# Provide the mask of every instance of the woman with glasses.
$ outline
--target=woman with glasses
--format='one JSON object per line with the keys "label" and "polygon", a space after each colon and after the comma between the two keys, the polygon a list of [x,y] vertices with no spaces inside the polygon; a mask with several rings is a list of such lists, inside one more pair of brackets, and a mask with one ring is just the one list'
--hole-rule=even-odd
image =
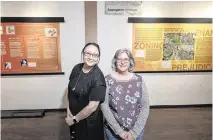
{"label": "woman with glasses", "polygon": [[115,72],[105,77],[107,87],[106,92],[105,100],[101,107],[103,113],[105,118],[105,124],[104,129],[108,140],[121,140],[119,139],[128,140],[142,140],[143,136],[144,129],[147,119],[149,115],[149,99],[147,91],[146,86],[143,79],[140,75],[132,73],[134,68],[134,59],[131,53],[128,49],[121,49],[117,50],[112,60],[112,68]]}
{"label": "woman with glasses", "polygon": [[65,120],[70,127],[70,134],[71,140],[104,140],[103,120],[103,116],[100,107],[100,103],[102,103],[105,99],[106,85],[104,76],[97,64],[98,64],[100,57],[100,49],[98,44],[94,43],[89,43],[85,45],[82,51],[83,63],[78,64],[74,66],[71,73],[69,78],[68,91],[68,101],[69,103],[67,107],[67,116]]}

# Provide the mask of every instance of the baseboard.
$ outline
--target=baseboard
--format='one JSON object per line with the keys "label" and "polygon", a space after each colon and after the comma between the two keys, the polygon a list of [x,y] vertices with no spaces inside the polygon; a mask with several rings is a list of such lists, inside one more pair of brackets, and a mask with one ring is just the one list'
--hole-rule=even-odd
{"label": "baseboard", "polygon": [[34,118],[43,117],[45,114],[45,110],[1,110],[1,119],[6,119],[21,118]]}
{"label": "baseboard", "polygon": [[152,109],[161,109],[166,108],[164,109],[169,108],[201,108],[208,107],[212,107],[212,104],[194,104],[190,105],[154,105],[149,107]]}
{"label": "baseboard", "polygon": [[[201,108],[212,107],[212,104],[193,104],[191,105],[152,105],[151,104],[150,109],[159,109],[174,108]],[[45,113],[46,112],[66,112],[66,108],[60,108],[56,109],[43,109]],[[12,110],[15,111],[23,112],[28,111],[26,112],[30,111],[34,111],[32,110]],[[1,110],[4,111],[13,111],[11,110]]]}
{"label": "baseboard", "polygon": [[[199,108],[212,107],[212,104],[193,104],[191,105],[152,105],[151,104],[150,109],[159,109],[174,108]],[[45,112],[65,112],[66,110],[66,108],[62,108],[58,109],[45,109]]]}
{"label": "baseboard", "polygon": [[45,109],[45,112],[64,112],[68,109],[64,108],[61,108],[57,109]]}

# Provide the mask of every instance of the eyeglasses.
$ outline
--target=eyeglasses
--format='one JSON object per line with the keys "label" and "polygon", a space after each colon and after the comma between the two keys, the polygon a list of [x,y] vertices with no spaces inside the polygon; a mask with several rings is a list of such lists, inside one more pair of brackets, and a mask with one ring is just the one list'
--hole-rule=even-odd
{"label": "eyeglasses", "polygon": [[98,58],[99,56],[99,54],[92,54],[88,52],[86,52],[85,50],[84,55],[88,57],[91,56],[94,58]]}
{"label": "eyeglasses", "polygon": [[129,58],[121,59],[122,58],[118,58],[115,60],[119,63],[123,62],[124,63],[129,63]]}

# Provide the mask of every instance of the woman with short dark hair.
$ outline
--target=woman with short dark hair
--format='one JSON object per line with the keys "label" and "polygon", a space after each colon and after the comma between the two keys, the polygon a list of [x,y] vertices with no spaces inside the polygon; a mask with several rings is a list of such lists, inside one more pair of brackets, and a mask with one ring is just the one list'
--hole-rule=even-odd
{"label": "woman with short dark hair", "polygon": [[67,108],[67,114],[66,121],[70,128],[70,132],[71,140],[104,140],[103,117],[102,113],[100,109],[100,105],[105,99],[106,85],[103,73],[97,65],[99,61],[100,57],[100,49],[98,44],[94,43],[87,43],[82,51],[83,63],[78,64],[73,68],[69,78],[68,91],[68,100],[69,104]]}

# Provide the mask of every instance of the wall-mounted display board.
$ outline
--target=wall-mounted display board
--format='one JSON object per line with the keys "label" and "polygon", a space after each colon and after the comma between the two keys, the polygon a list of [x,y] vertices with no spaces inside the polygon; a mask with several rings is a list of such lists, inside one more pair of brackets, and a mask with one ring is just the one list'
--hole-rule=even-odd
{"label": "wall-mounted display board", "polygon": [[1,22],[0,29],[1,39],[0,43],[1,51],[1,75],[5,76],[14,75],[36,75],[57,74],[65,74],[61,70],[60,44],[60,29],[59,22],[64,22],[64,18],[58,17],[1,17]]}
{"label": "wall-mounted display board", "polygon": [[133,23],[132,28],[132,52],[136,63],[135,68],[135,72],[208,72],[212,71],[212,18],[129,18],[128,21],[129,23]]}

